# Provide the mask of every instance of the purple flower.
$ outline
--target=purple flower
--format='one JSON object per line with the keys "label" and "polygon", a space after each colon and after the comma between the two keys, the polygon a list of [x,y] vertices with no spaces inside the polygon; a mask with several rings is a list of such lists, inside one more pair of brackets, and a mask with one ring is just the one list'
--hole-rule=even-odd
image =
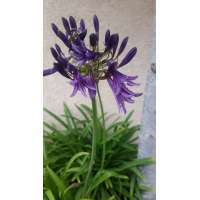
{"label": "purple flower", "polygon": [[51,68],[43,70],[43,76],[45,76],[53,74],[58,71],[57,70],[56,68]]}
{"label": "purple flower", "polygon": [[95,15],[94,14],[93,20],[94,28],[98,38],[99,38],[99,21],[97,16]]}
{"label": "purple flower", "polygon": [[76,41],[78,39],[84,40],[85,37],[87,33],[87,29],[85,28],[85,24],[83,19],[81,19],[80,24],[80,25],[81,26],[77,27],[76,19],[75,21],[74,17],[70,16],[68,21],[66,18],[62,17],[62,22],[66,32],[64,33],[59,30],[57,26],[53,23],[52,24],[52,29],[56,35],[56,36],[60,38],[66,46],[67,46],[70,50],[72,41]]}
{"label": "purple flower", "polygon": [[87,96],[87,91],[91,97],[94,97],[96,94],[96,85],[94,81],[91,77],[92,76],[83,76],[79,73],[76,73],[73,80],[69,83],[74,87],[72,94],[70,95],[73,96],[79,91],[81,92],[83,96]]}
{"label": "purple flower", "polygon": [[133,48],[129,51],[125,57],[119,65],[118,67],[121,67],[129,63],[133,58],[136,54],[137,52],[137,48],[135,47]]}
{"label": "purple flower", "polygon": [[95,33],[91,33],[93,34],[90,34],[90,45],[93,47],[97,46],[98,40],[98,38],[96,34]]}
{"label": "purple flower", "polygon": [[70,26],[68,20],[66,18],[62,17],[62,22],[67,34],[70,35],[71,33]]}
{"label": "purple flower", "polygon": [[112,58],[113,58],[117,49],[119,40],[119,35],[117,34],[113,34],[112,36],[111,34],[110,43],[111,41],[111,46],[113,51],[112,54]]}
{"label": "purple flower", "polygon": [[88,61],[93,60],[96,58],[97,54],[86,47],[84,43],[81,41],[77,44],[72,44],[71,54],[72,54],[78,65],[84,64]]}
{"label": "purple flower", "polygon": [[133,81],[139,77],[137,76],[128,76],[123,74],[117,70],[117,62],[109,62],[108,65],[108,78],[107,80],[113,92],[117,103],[120,111],[122,111],[125,113],[126,113],[125,104],[125,102],[132,103],[134,103],[134,98],[142,95],[142,93],[135,93],[131,91],[126,87],[129,86],[139,85]]}
{"label": "purple flower", "polygon": [[56,36],[60,38],[65,45],[66,45],[69,49],[71,45],[69,39],[68,40],[68,35],[63,33],[63,32],[60,31],[57,26],[53,23],[52,23],[51,27],[52,25],[52,29],[56,35]]}
{"label": "purple flower", "polygon": [[56,72],[58,72],[63,76],[67,78],[71,79],[71,75],[77,71],[77,70],[74,65],[73,65],[68,62],[68,58],[66,58],[60,47],[56,44],[55,43],[55,48],[51,47],[50,49],[52,54],[56,61],[55,63],[54,61],[54,66],[52,68],[44,70],[43,75],[45,76],[50,75]]}
{"label": "purple flower", "polygon": [[76,21],[73,16],[70,16],[69,19],[70,24],[71,28],[71,30],[77,30],[77,26]]}
{"label": "purple flower", "polygon": [[57,72],[66,78],[70,79],[70,83],[73,87],[72,97],[79,91],[85,96],[89,95],[91,99],[95,97],[97,85],[101,80],[107,80],[107,81],[113,92],[120,111],[126,112],[125,103],[134,103],[136,97],[142,96],[142,93],[138,93],[131,91],[129,87],[140,85],[134,82],[139,76],[128,76],[118,71],[119,68],[129,63],[133,59],[137,52],[137,48],[135,47],[130,50],[122,60],[118,64],[119,57],[124,51],[128,42],[128,37],[124,38],[119,46],[119,34],[117,33],[111,34],[110,30],[107,30],[105,34],[104,48],[99,47],[99,21],[96,15],[93,18],[93,23],[95,32],[89,35],[89,45],[87,46],[84,40],[87,34],[87,30],[83,19],[78,23],[72,15],[67,19],[63,17],[62,22],[65,29],[65,32],[60,31],[58,27],[54,24],[52,24],[52,29],[56,36],[69,48],[66,55],[57,44],[50,49],[55,61],[52,68],[46,69],[43,72],[43,76],[51,75]]}
{"label": "purple flower", "polygon": [[128,41],[128,37],[127,37],[125,38],[124,38],[119,48],[118,52],[117,57],[121,55],[121,54],[124,50],[126,46]]}
{"label": "purple flower", "polygon": [[109,49],[110,47],[110,30],[107,30],[105,34],[105,43],[106,49]]}

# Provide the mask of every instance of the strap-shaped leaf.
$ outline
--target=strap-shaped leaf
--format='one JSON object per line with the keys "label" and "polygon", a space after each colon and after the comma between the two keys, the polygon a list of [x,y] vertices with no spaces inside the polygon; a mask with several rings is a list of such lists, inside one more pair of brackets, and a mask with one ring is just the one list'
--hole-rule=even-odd
{"label": "strap-shaped leaf", "polygon": [[90,154],[87,152],[80,152],[76,154],[69,160],[69,161],[66,166],[65,171],[67,171],[71,166],[75,160],[82,156],[87,156]]}
{"label": "strap-shaped leaf", "polygon": [[46,169],[49,175],[57,187],[58,190],[60,194],[63,194],[64,190],[65,192],[66,186],[64,182],[49,166],[47,166]]}
{"label": "strap-shaped leaf", "polygon": [[46,112],[55,119],[62,125],[66,128],[68,128],[68,125],[58,116],[46,108],[44,108],[45,113]]}
{"label": "strap-shaped leaf", "polygon": [[[66,103],[62,104],[64,105],[64,112],[68,121],[69,125],[70,124],[72,123],[72,124],[76,130],[77,128],[74,116],[73,115]],[[68,115],[68,119],[67,117]],[[71,119],[71,123],[70,122]]]}
{"label": "strap-shaped leaf", "polygon": [[48,200],[56,200],[51,190],[47,190],[45,193],[48,198]]}
{"label": "strap-shaped leaf", "polygon": [[122,175],[110,170],[101,170],[103,171],[99,171],[95,176],[88,190],[88,192],[90,192],[100,185],[103,181],[104,182],[110,178],[113,177],[121,179],[128,179],[128,177],[124,175]]}

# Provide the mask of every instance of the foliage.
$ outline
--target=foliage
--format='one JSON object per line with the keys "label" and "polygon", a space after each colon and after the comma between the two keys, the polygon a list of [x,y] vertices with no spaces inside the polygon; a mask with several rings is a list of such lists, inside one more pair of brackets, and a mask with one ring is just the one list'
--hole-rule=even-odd
{"label": "foliage", "polygon": [[[105,114],[97,118],[98,132],[104,132],[106,137],[102,138],[102,134],[98,134],[95,160],[86,190],[84,192],[84,185],[90,161],[92,146],[92,133],[93,129],[92,116],[92,109],[85,105],[76,106],[82,117],[81,119],[74,116],[66,104],[64,104],[64,115],[58,116],[46,109],[44,109],[47,113],[55,119],[59,125],[51,124],[44,122],[44,200],[142,200],[142,193],[150,190],[147,186],[140,184],[140,180],[145,178],[141,172],[140,167],[155,163],[152,158],[138,158],[137,133],[140,129],[139,125],[132,126],[130,119],[133,113],[134,112],[129,113],[125,119],[115,120],[105,128],[103,128],[102,121],[103,116],[107,121],[109,117]],[[105,161],[102,169],[102,149],[105,144]]]}

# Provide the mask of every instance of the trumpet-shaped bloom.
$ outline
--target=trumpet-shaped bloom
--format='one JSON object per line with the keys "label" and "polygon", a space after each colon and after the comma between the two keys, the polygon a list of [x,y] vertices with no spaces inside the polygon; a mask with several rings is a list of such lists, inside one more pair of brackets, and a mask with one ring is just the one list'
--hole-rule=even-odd
{"label": "trumpet-shaped bloom", "polygon": [[51,75],[55,73],[59,73],[66,78],[70,80],[70,84],[74,87],[71,96],[76,95],[78,91],[85,96],[90,96],[90,98],[95,98],[97,85],[101,80],[107,80],[108,83],[114,95],[120,111],[126,112],[125,103],[134,103],[136,97],[142,96],[142,93],[132,92],[129,87],[137,86],[139,85],[135,81],[139,76],[128,76],[120,72],[118,69],[128,64],[135,56],[137,52],[137,48],[135,47],[129,50],[123,59],[119,57],[123,54],[128,42],[128,37],[126,37],[120,42],[118,33],[113,33],[109,30],[106,30],[103,50],[99,45],[99,20],[96,15],[93,18],[94,32],[89,35],[89,44],[87,47],[85,40],[87,33],[86,25],[82,18],[78,24],[75,18],[71,16],[67,19],[63,17],[62,21],[65,31],[63,32],[52,22],[52,30],[61,41],[65,44],[68,49],[68,53],[67,54],[62,51],[59,45],[56,44],[50,48],[52,54],[55,60],[52,67],[43,71],[43,76]]}
{"label": "trumpet-shaped bloom", "polygon": [[139,76],[128,76],[123,74],[117,70],[117,62],[111,62],[113,63],[108,63],[108,76],[107,80],[113,92],[117,103],[120,111],[122,111],[125,113],[126,113],[125,104],[125,102],[132,103],[134,103],[134,98],[142,95],[142,93],[135,93],[128,89],[128,86],[135,86],[140,85],[134,82],[138,77]]}

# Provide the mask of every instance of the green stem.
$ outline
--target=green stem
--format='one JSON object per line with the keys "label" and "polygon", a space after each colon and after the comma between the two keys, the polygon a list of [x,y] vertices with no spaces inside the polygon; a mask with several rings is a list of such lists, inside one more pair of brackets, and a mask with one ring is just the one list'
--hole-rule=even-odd
{"label": "green stem", "polygon": [[106,140],[105,136],[106,138],[105,131],[105,123],[104,112],[103,105],[100,93],[98,83],[97,85],[97,90],[98,98],[100,103],[101,117],[102,115],[103,127],[102,135],[103,147],[102,156],[101,165],[101,169],[103,169],[105,160],[105,153],[106,151],[105,138]]}
{"label": "green stem", "polygon": [[88,181],[92,171],[94,163],[95,163],[96,151],[97,136],[98,132],[97,115],[97,110],[96,101],[95,97],[93,98],[92,99],[92,104],[93,120],[93,127],[92,144],[92,148],[91,157],[89,165],[88,172],[86,178],[84,187],[83,191],[83,195],[85,195],[86,188],[88,187]]}

